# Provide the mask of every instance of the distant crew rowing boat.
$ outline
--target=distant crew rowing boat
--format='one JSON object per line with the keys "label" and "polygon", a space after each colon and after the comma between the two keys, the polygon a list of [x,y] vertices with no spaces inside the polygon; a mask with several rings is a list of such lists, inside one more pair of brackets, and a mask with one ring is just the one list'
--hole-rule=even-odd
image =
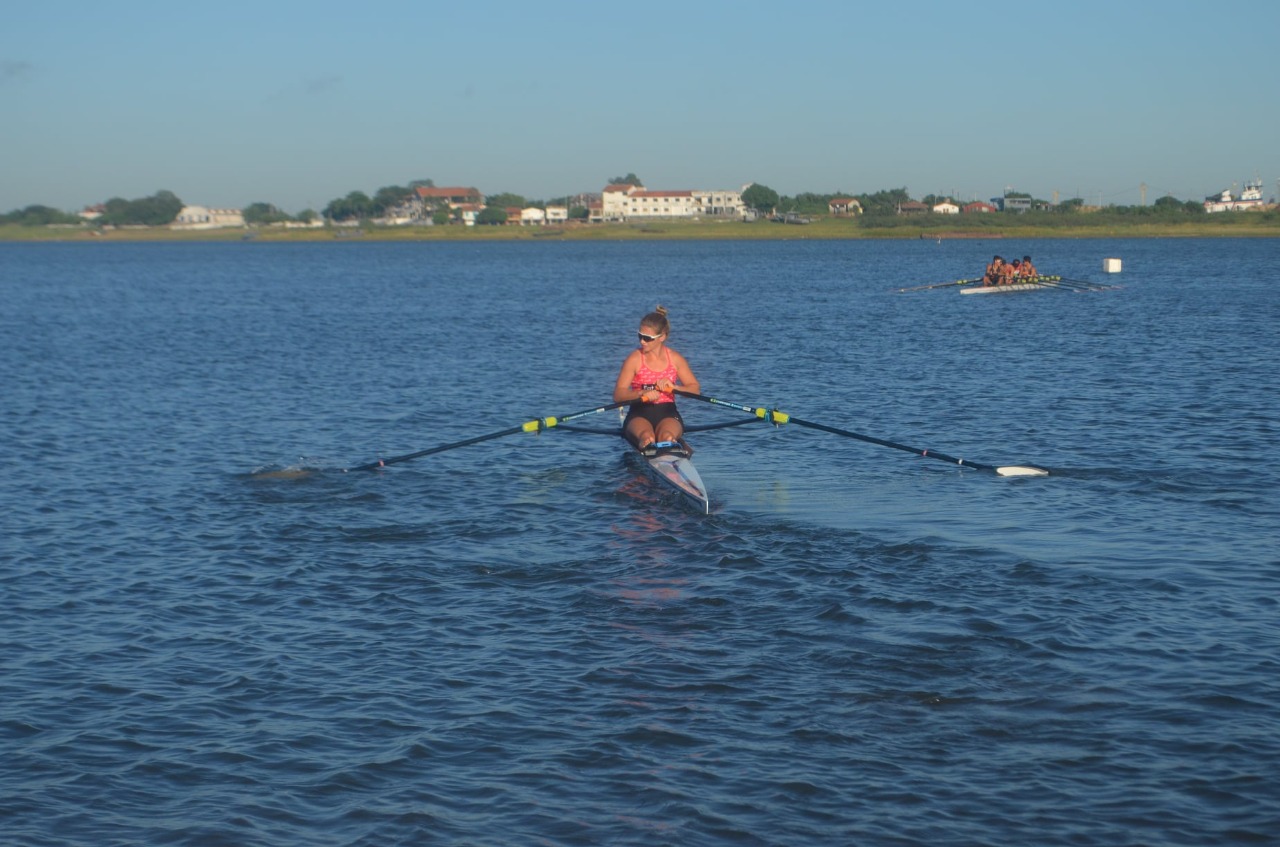
{"label": "distant crew rowing boat", "polygon": [[1021,260],[1015,259],[1007,261],[999,255],[995,255],[986,268],[981,280],[984,287],[1018,285],[1022,280],[1038,277],[1038,273],[1029,255],[1025,255]]}

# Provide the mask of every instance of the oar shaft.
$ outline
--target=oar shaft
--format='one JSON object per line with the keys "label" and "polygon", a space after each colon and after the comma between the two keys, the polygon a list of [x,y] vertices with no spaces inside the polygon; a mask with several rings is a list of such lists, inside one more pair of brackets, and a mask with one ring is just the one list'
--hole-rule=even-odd
{"label": "oar shaft", "polygon": [[901,288],[897,289],[898,292],[905,292],[926,290],[944,287],[969,284],[980,282],[982,278],[966,279],[943,283]]}
{"label": "oar shaft", "polygon": [[1081,290],[1109,290],[1119,287],[1114,285],[1064,278],[1058,278],[1061,283],[1079,288]]}
{"label": "oar shaft", "polygon": [[801,426],[927,457],[966,467],[993,472],[1002,476],[1038,476],[1047,475],[1049,471],[1032,466],[994,466],[955,457],[945,453],[913,447],[819,423],[797,418],[781,411],[743,405],[675,388],[675,393],[712,404],[745,412],[778,425],[790,422]]}
{"label": "oar shaft", "polygon": [[822,431],[926,457],[937,459],[966,467],[971,467],[977,469],[995,471],[996,467],[959,458],[940,452],[917,448],[819,423],[805,420],[791,416],[789,421],[800,426]]}
{"label": "oar shaft", "polygon": [[1064,279],[1057,276],[1046,281],[1040,281],[1044,286],[1073,292],[1081,292],[1103,290],[1109,286],[1102,286],[1097,284],[1074,280]]}
{"label": "oar shaft", "polygon": [[380,459],[345,470],[352,471],[371,470],[406,461],[523,432],[539,432],[573,420],[607,411],[627,405],[632,401],[624,401],[558,416],[550,416],[525,422],[519,425],[502,430],[390,458]]}
{"label": "oar shaft", "polygon": [[518,433],[524,431],[524,424],[500,431],[483,435],[398,456],[376,460],[347,470],[353,471],[370,470],[423,457],[452,449],[459,448]]}

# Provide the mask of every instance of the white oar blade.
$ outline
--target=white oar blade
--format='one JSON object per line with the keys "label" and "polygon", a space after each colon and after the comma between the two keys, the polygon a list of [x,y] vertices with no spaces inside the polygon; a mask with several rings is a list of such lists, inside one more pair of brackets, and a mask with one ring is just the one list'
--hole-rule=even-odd
{"label": "white oar blade", "polygon": [[1037,477],[1050,475],[1048,470],[1031,466],[1003,466],[996,468],[996,473],[1000,476],[1010,477],[1033,476]]}

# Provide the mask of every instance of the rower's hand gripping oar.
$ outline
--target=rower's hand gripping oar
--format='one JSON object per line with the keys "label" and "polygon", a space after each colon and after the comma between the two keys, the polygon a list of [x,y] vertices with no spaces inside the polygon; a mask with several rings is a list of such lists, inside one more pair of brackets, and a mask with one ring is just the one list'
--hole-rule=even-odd
{"label": "rower's hand gripping oar", "polygon": [[499,431],[390,458],[380,459],[344,470],[344,472],[372,470],[426,456],[495,439],[509,435],[527,432],[537,433],[577,419],[629,405],[631,401],[623,401],[560,416],[551,416],[533,420]]}
{"label": "rower's hand gripping oar", "polygon": [[1032,466],[992,466],[955,457],[939,452],[916,448],[826,425],[801,419],[777,410],[768,410],[762,407],[751,407],[677,389],[675,393],[712,404],[742,411],[778,425],[789,423],[911,453],[981,470],[991,471],[1000,476],[1048,476],[1049,470]]}

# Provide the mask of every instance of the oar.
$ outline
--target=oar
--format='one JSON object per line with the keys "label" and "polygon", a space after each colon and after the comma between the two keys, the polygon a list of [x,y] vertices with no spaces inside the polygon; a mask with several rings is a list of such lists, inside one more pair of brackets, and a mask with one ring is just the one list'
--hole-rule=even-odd
{"label": "oar", "polygon": [[1081,290],[1076,287],[1068,284],[1064,284],[1060,277],[1052,276],[1041,276],[1026,280],[1028,283],[1061,290],[1074,291]]}
{"label": "oar", "polygon": [[1048,476],[1049,470],[1033,466],[993,466],[962,459],[938,452],[916,448],[834,427],[801,419],[779,411],[733,403],[676,388],[675,393],[715,405],[739,410],[779,425],[790,422],[805,427],[859,440],[866,442],[952,463],[958,465],[993,472],[1000,476]]}
{"label": "oar", "polygon": [[906,292],[932,289],[951,286],[970,284],[981,282],[982,278],[966,279],[943,283],[902,288],[897,289],[898,292]]}
{"label": "oar", "polygon": [[1090,290],[1094,291],[1115,289],[1120,287],[1114,285],[1098,283],[1088,281],[1065,278],[1059,278],[1062,283],[1076,286],[1082,290]]}
{"label": "oar", "polygon": [[344,472],[376,469],[392,464],[403,462],[452,449],[463,447],[506,436],[523,432],[539,432],[573,420],[615,409],[628,404],[634,401],[622,401],[561,416],[553,416],[533,420],[502,430],[447,444],[440,445],[400,456],[376,460],[371,462],[344,470]]}
{"label": "oar", "polygon": [[1067,279],[1055,276],[1049,286],[1076,292],[1095,291],[1106,290],[1109,286],[1077,280]]}

